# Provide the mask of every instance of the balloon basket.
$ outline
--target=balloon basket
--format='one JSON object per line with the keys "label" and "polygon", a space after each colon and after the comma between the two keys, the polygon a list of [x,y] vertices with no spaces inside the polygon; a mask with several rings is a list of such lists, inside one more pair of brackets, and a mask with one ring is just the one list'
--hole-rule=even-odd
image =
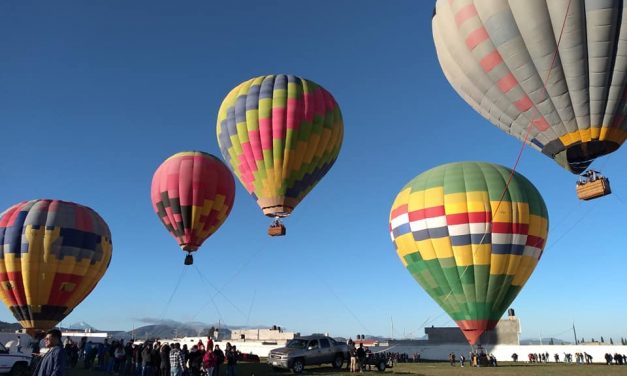
{"label": "balloon basket", "polygon": [[285,226],[281,223],[277,221],[275,221],[268,229],[268,235],[273,237],[278,236],[285,236],[286,234],[286,230]]}
{"label": "balloon basket", "polygon": [[595,171],[587,171],[586,173],[582,174],[580,179],[577,183],[576,187],[577,197],[581,200],[589,200],[605,196],[611,193],[611,190],[608,178]]}
{"label": "balloon basket", "polygon": [[189,254],[185,256],[184,265],[192,265],[193,263],[193,256],[190,254]]}

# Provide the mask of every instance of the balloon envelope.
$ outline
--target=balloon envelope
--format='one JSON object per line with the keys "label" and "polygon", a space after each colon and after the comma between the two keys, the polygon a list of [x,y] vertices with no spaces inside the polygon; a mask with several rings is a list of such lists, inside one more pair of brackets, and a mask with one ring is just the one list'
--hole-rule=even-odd
{"label": "balloon envelope", "polygon": [[222,224],[226,219],[232,208],[235,195],[235,183],[231,173],[221,160],[210,154],[198,151],[191,151],[174,154],[161,164],[154,173],[151,188],[151,196],[153,208],[166,228],[177,241],[184,251],[192,252],[197,250],[207,238],[213,234]]}
{"label": "balloon envelope", "polygon": [[611,153],[621,146],[627,137],[626,107],[627,59],[627,18],[623,17],[624,3],[617,1],[596,1],[576,0],[564,1],[438,0],[432,22],[433,36],[440,64],[448,80],[461,97],[478,112],[501,129],[543,153],[571,172],[580,174],[598,157]]}
{"label": "balloon envelope", "polygon": [[511,170],[501,166],[479,162],[463,162],[442,165],[417,176],[402,189],[394,201],[389,217],[391,237],[403,264],[421,286],[457,323],[470,343],[474,344],[484,331],[493,328],[530,276],[541,256],[546,241],[548,228],[548,213],[543,200],[536,188],[520,174],[514,173],[511,182],[507,185]]}
{"label": "balloon envelope", "polygon": [[219,110],[217,122],[217,139],[224,158],[245,188],[255,199],[265,215],[276,217],[287,217],[296,206],[330,169],[338,156],[343,136],[343,122],[339,107],[330,93],[320,86],[311,81],[291,75],[271,75],[253,78],[238,85],[225,98]]}
{"label": "balloon envelope", "polygon": [[94,288],[107,269],[112,255],[111,233],[105,221],[92,209],[75,203],[42,199],[22,202],[15,205],[0,214],[0,297],[23,327],[30,334],[52,328],[69,314]]}

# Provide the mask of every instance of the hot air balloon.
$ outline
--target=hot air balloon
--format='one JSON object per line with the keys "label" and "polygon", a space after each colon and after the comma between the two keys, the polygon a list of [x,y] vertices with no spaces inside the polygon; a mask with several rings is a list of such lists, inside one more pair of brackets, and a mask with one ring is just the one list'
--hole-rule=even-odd
{"label": "hot air balloon", "polygon": [[194,262],[191,253],[197,251],[204,241],[216,231],[226,219],[232,208],[235,194],[235,183],[231,173],[221,160],[210,154],[198,151],[189,151],[175,154],[164,161],[154,173],[151,189],[151,197],[154,210],[165,227],[178,242],[182,250],[187,252],[184,265],[190,265]]}
{"label": "hot air balloon", "polygon": [[285,228],[279,219],[288,216],[329,170],[337,158],[343,138],[343,122],[339,107],[331,94],[322,87],[311,81],[291,75],[271,75],[253,78],[240,84],[231,91],[222,102],[217,119],[217,139],[224,158],[247,191],[251,194],[265,215],[275,219],[268,232],[273,236],[285,234]]}
{"label": "hot air balloon", "polygon": [[[554,1],[537,0],[523,1],[481,0],[437,0],[432,22],[433,36],[440,64],[447,79],[460,96],[478,112],[502,130],[540,151],[570,172],[580,175],[596,158],[615,152],[627,138],[627,106],[625,88],[627,81],[627,30],[623,2],[613,1],[562,0]],[[583,199],[598,197],[610,193],[608,180],[596,173],[595,177],[601,178],[595,190],[588,192],[578,189],[578,195]],[[580,183],[589,183],[588,175]]]}
{"label": "hot air balloon", "polygon": [[471,345],[475,344],[483,332],[493,328],[527,281],[540,259],[547,239],[548,223],[547,209],[537,189],[523,176],[499,165],[480,162],[459,162],[439,166],[417,176],[402,189],[394,201],[389,218],[391,237],[402,263],[422,287],[456,322]]}
{"label": "hot air balloon", "polygon": [[88,207],[74,203],[57,200],[41,199],[21,202],[9,208],[0,215],[0,297],[29,335],[33,336],[37,333],[50,329],[65,318],[91,292],[108,268],[112,254],[111,233],[105,221],[94,211]]}

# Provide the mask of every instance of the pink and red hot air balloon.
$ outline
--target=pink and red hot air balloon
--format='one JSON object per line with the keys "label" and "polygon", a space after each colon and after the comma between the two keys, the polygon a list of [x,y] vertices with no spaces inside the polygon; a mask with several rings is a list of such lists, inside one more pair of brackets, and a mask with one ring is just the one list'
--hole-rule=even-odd
{"label": "pink and red hot air balloon", "polygon": [[153,207],[159,218],[166,228],[178,242],[182,250],[188,252],[185,261],[186,266],[192,264],[193,260],[191,253],[196,251],[206,239],[210,236],[222,225],[232,208],[235,194],[235,186],[233,176],[227,167],[216,157],[207,153],[195,151],[177,153],[164,161],[155,172],[152,180],[151,195]]}

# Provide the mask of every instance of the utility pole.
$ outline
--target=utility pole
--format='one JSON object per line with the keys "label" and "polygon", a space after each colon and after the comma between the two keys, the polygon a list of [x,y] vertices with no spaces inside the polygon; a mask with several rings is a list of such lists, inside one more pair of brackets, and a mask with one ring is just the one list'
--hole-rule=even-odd
{"label": "utility pole", "polygon": [[576,332],[574,322],[573,320],[573,327],[572,325],[574,335],[575,343],[576,345],[578,342]]}
{"label": "utility pole", "polygon": [[390,338],[393,339],[394,335],[394,328],[393,319],[391,315],[391,334]]}

